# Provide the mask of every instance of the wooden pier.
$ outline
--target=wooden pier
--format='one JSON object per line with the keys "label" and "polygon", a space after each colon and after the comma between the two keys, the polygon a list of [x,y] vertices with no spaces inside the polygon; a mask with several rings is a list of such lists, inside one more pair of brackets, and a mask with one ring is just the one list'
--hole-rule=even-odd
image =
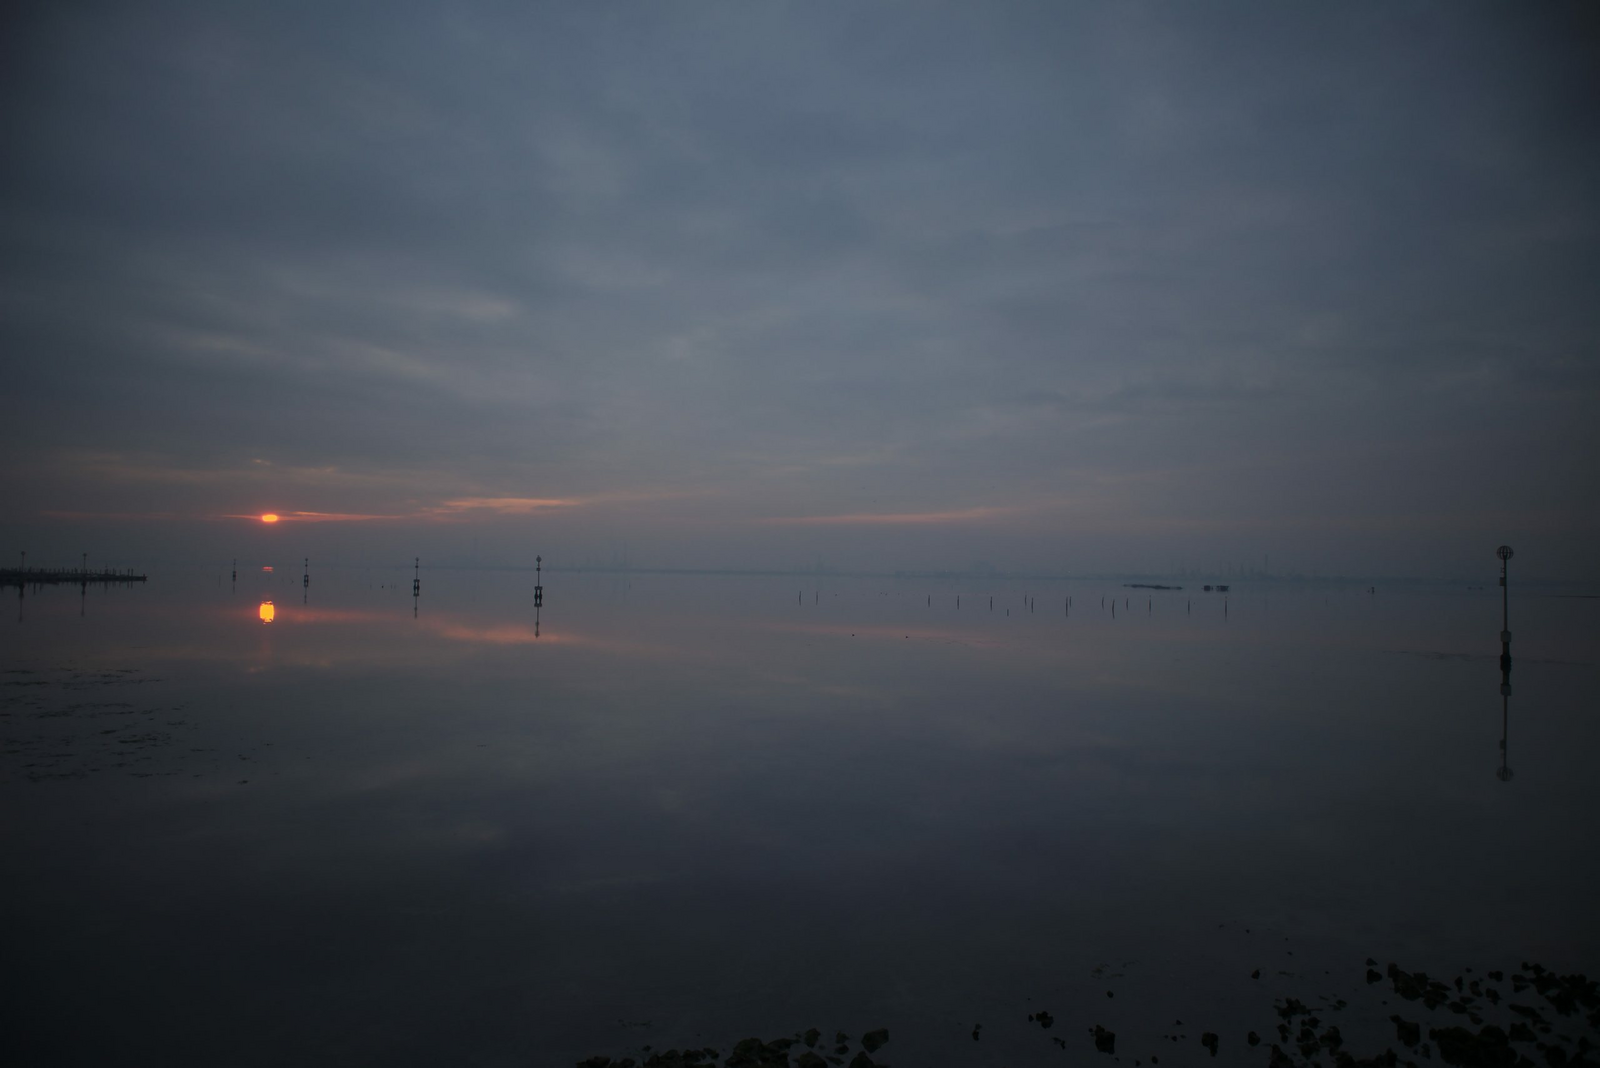
{"label": "wooden pier", "polygon": [[0,569],[0,587],[69,584],[126,584],[147,582],[147,575],[130,570],[101,570],[28,568],[24,569]]}

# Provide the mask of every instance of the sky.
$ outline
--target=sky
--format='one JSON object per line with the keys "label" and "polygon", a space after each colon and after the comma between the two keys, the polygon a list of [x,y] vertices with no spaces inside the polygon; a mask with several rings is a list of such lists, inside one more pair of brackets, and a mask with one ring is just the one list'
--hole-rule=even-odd
{"label": "sky", "polygon": [[1246,566],[1281,573],[1492,577],[1503,541],[1526,576],[1600,579],[1600,16],[1592,3],[807,3],[217,3],[8,4],[0,36],[0,451],[0,564],[193,559],[397,560],[657,566],[1170,573]]}

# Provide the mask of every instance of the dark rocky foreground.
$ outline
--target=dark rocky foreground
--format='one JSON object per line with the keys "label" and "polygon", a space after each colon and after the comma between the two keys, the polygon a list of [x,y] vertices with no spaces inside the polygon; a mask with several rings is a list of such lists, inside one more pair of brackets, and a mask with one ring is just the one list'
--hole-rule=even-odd
{"label": "dark rocky foreground", "polygon": [[[1276,1020],[1241,1035],[1226,1035],[1177,1022],[1160,1036],[1160,1043],[1196,1046],[1200,1056],[1276,1068],[1416,1068],[1437,1063],[1468,1068],[1581,1068],[1600,1064],[1600,988],[1583,974],[1559,975],[1536,963],[1523,962],[1519,971],[1466,972],[1447,980],[1388,964],[1382,971],[1368,958],[1364,976],[1366,986],[1379,986],[1394,1039],[1381,1049],[1349,1049],[1337,1021],[1352,1008],[1346,998],[1307,992],[1310,1004],[1292,996],[1274,1002]],[[870,1068],[888,1064],[873,1057],[889,1041],[886,1029],[866,1033],[857,1043],[841,1031],[828,1040],[813,1028],[768,1041],[747,1037],[725,1053],[715,1048],[655,1051],[643,1046],[637,1058],[597,1056],[578,1062],[578,1068]],[[1103,1055],[1113,1064],[1161,1065],[1161,1054],[1134,1055],[1129,1047],[1160,1048],[1153,1035],[1124,1036],[1119,1056],[1117,1034],[1100,1024],[1074,1037],[1051,1034],[1055,1019],[1049,1011],[1019,1012],[1016,1024],[1041,1031],[1038,1064],[1082,1064]],[[972,1041],[981,1043],[985,1026],[979,1022],[971,1032]]]}
{"label": "dark rocky foreground", "polygon": [[889,1042],[887,1029],[870,1031],[860,1037],[860,1048],[849,1061],[845,1059],[854,1049],[851,1037],[838,1031],[829,1042],[817,1028],[805,1032],[769,1041],[747,1038],[735,1044],[723,1061],[718,1050],[711,1048],[652,1052],[641,1062],[631,1058],[616,1060],[603,1056],[595,1056],[579,1062],[579,1068],[643,1068],[762,1068],[828,1068],[833,1065],[851,1068],[877,1068],[881,1064],[870,1056]]}

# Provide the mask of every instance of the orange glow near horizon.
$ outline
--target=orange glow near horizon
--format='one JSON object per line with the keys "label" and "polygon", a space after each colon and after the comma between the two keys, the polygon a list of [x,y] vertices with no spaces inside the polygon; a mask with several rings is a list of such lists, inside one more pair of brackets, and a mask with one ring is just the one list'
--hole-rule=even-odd
{"label": "orange glow near horizon", "polygon": [[1006,507],[976,507],[958,510],[922,513],[869,513],[830,515],[774,517],[756,520],[762,524],[808,526],[837,525],[929,525],[981,521],[1014,513],[1017,509]]}
{"label": "orange glow near horizon", "polygon": [[263,624],[269,624],[273,622],[276,614],[274,603],[270,600],[262,601],[258,610],[258,617]]}
{"label": "orange glow near horizon", "polygon": [[260,516],[261,522],[268,524],[273,524],[279,522],[280,516],[275,513],[265,513]]}

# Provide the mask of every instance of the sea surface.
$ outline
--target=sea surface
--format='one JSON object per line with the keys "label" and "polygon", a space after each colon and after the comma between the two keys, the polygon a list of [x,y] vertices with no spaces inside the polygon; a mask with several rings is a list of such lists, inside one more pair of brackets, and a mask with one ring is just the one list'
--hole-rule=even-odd
{"label": "sea surface", "polygon": [[[1090,1029],[1114,1032],[1119,1064],[1265,1063],[1286,998],[1313,1006],[1359,1053],[1397,1044],[1390,1015],[1449,1022],[1398,992],[1387,966],[1472,981],[1525,966],[1600,973],[1600,600],[1554,586],[1511,588],[1512,694],[1500,692],[1501,595],[1489,567],[1482,587],[1234,582],[1230,593],[1125,588],[1120,582],[544,572],[541,608],[532,571],[424,570],[414,599],[411,568],[301,569],[288,559],[275,568],[158,570],[144,587],[7,589],[0,619],[0,959],[5,977],[0,1062],[18,1065],[548,1065],[779,1037],[819,1027],[824,1055],[878,1027],[890,1034],[875,1063],[927,1065],[1107,1064]],[[1544,1009],[1562,1041],[1594,1032]],[[1500,1020],[1481,996],[1454,1016]]]}

